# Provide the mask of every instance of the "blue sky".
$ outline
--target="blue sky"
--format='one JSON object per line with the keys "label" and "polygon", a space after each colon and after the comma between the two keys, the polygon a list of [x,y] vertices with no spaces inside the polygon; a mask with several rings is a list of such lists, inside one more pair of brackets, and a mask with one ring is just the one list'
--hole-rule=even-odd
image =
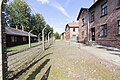
{"label": "blue sky", "polygon": [[32,9],[32,12],[35,13],[41,13],[44,17],[46,22],[54,28],[54,32],[56,32],[56,31],[60,33],[62,33],[64,31],[65,25],[69,22],[75,21],[79,11],[81,7],[86,7],[84,8],[91,6],[93,4],[93,0],[26,0],[26,1]]}

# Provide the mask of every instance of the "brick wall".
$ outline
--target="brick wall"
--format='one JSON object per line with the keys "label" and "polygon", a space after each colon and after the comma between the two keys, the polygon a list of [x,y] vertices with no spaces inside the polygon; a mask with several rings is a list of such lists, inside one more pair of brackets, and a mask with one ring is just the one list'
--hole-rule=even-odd
{"label": "brick wall", "polygon": [[[97,3],[95,7],[89,9],[90,14],[92,11],[95,11],[95,20],[94,22],[90,22],[90,28],[95,27],[95,32],[96,36],[95,34],[96,41],[97,43],[108,46],[120,47],[120,36],[117,35],[117,30],[118,26],[117,21],[120,20],[120,9],[118,9],[119,5],[118,7],[118,0],[107,0],[107,2],[108,8],[107,6],[108,12],[109,13],[105,16],[101,17],[101,6],[106,0],[102,1],[98,3]],[[101,25],[104,25],[102,24],[107,24],[107,35],[106,37],[102,37],[98,36],[100,35],[101,28],[100,30]],[[90,30],[90,32],[90,38],[93,38],[91,37],[92,35]],[[91,17],[90,18],[91,20]]]}
{"label": "brick wall", "polygon": [[[87,40],[88,36],[88,18],[87,20],[88,15],[88,11],[85,9],[84,11],[84,8],[81,12],[79,19],[79,40],[80,42],[84,42],[84,44]],[[84,26],[82,20],[84,17],[85,21]]]}

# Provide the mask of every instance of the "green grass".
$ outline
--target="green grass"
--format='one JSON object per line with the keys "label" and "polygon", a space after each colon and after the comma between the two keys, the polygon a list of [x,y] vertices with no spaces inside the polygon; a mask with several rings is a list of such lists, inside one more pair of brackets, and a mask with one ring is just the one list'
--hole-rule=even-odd
{"label": "green grass", "polygon": [[70,42],[78,42],[75,40],[70,40]]}
{"label": "green grass", "polygon": [[[24,44],[22,45],[21,45],[10,47],[7,48],[7,51],[10,51],[15,50],[20,48],[24,48],[29,46],[29,44]],[[33,42],[35,43],[31,43],[31,46],[36,45],[40,42]]]}

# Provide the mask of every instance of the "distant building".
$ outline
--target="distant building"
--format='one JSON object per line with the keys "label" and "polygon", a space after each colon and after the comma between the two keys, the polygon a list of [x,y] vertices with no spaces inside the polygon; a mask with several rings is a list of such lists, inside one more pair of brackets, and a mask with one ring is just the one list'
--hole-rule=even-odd
{"label": "distant building", "polygon": [[77,40],[79,32],[78,31],[79,26],[78,22],[71,22],[67,24],[65,28],[65,40]]}
{"label": "distant building", "polygon": [[61,36],[61,40],[65,40],[65,32],[64,32],[59,36]]}
{"label": "distant building", "polygon": [[[28,32],[21,30],[9,27],[5,27],[6,39],[6,46],[9,47],[23,44],[27,44],[28,42]],[[37,40],[37,36],[32,34],[31,35],[31,42],[36,42]]]}

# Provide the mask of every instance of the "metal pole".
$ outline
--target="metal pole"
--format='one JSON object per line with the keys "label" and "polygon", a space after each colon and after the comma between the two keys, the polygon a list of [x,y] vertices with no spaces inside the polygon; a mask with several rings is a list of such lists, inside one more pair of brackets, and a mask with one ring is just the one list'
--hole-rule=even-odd
{"label": "metal pole", "polygon": [[44,31],[46,27],[44,27],[42,31],[42,40],[43,52],[45,49],[44,38]]}
{"label": "metal pole", "polygon": [[30,38],[32,30],[28,33],[29,41],[29,48],[31,48],[31,38]]}
{"label": "metal pole", "polygon": [[51,30],[48,34],[48,47],[50,44],[50,39],[49,34],[50,36]]}

